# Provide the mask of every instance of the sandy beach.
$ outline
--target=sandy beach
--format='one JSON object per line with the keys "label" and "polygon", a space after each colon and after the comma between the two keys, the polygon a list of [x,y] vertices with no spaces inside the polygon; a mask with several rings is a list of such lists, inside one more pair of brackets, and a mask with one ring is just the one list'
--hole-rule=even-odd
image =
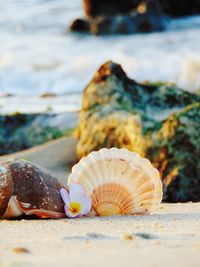
{"label": "sandy beach", "polygon": [[[73,219],[49,220],[4,220],[0,221],[0,266],[5,267],[46,266],[50,267],[63,266],[135,266],[149,267],[164,266],[186,267],[190,266],[195,267],[200,267],[200,203],[191,203],[181,204],[163,204],[156,214],[149,216],[101,217]],[[67,180],[66,178],[69,173],[72,166],[76,161],[75,153],[76,141],[73,137],[64,137],[33,148],[0,158],[2,160],[9,158],[26,158],[47,168],[59,178],[65,184]]]}
{"label": "sandy beach", "polygon": [[0,267],[46,266],[50,267],[59,266],[118,266],[146,266],[151,267],[162,266],[189,267],[187,266],[200,267],[200,203],[188,203],[186,204],[162,204],[161,208],[155,215],[147,216],[106,217],[98,218],[65,219],[57,220],[41,220],[1,221],[0,234]]}
{"label": "sandy beach", "polygon": [[[200,139],[198,135],[200,124],[200,0],[173,1],[169,0],[125,0],[75,0],[71,1],[61,0],[0,0],[0,155],[0,249],[0,267],[200,267]],[[66,217],[78,217],[85,214],[122,214],[147,213],[149,209],[160,204],[163,196],[163,201],[154,214],[148,215],[97,217],[84,217],[72,219]],[[109,148],[125,148],[149,159],[153,166],[146,160],[125,150],[105,150],[89,157],[74,169],[66,188],[68,178],[74,165],[85,156],[104,147]],[[32,212],[43,218],[49,216],[63,219],[38,219],[26,216]],[[30,161],[9,162],[8,166],[1,162],[12,159],[21,159]],[[60,181],[55,181],[50,174],[40,167],[44,167]],[[5,220],[11,216],[23,216],[17,219]]]}

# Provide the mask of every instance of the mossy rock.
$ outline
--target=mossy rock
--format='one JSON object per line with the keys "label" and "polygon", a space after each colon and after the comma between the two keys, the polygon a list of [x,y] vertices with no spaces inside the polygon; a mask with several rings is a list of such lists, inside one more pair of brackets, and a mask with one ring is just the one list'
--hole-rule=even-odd
{"label": "mossy rock", "polygon": [[[50,113],[42,114],[23,114],[18,113],[10,115],[0,115],[0,155],[9,154],[15,152],[35,146],[46,142],[50,140],[58,138],[64,135],[69,132],[69,125],[66,124],[67,120],[65,118],[65,114],[54,114]],[[67,118],[67,113],[66,117]]]}
{"label": "mossy rock", "polygon": [[109,148],[114,146],[120,148],[125,148],[137,152],[142,156],[148,157],[160,171],[164,186],[164,200],[173,202],[182,201],[200,201],[200,194],[199,190],[200,182],[200,166],[198,162],[200,154],[200,140],[199,136],[200,122],[200,96],[184,91],[171,84],[140,84],[133,80],[128,78],[120,65],[114,63],[110,61],[101,66],[90,83],[85,89],[83,93],[83,97],[82,108],[80,114],[80,123],[78,131],[78,137],[77,154],[79,158],[83,157],[92,151],[105,147]]}

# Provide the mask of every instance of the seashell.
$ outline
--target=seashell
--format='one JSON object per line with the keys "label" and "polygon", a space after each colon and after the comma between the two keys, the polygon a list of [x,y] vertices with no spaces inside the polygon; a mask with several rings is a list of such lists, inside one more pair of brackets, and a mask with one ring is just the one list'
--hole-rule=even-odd
{"label": "seashell", "polygon": [[28,215],[35,215],[40,218],[60,218],[65,217],[64,208],[64,204],[60,196],[59,190],[64,187],[61,183],[46,170],[43,168],[31,162],[23,160],[14,160],[7,162],[1,162],[0,165],[0,218],[10,218],[19,216],[23,214]]}
{"label": "seashell", "polygon": [[150,213],[159,207],[162,197],[162,182],[161,182],[158,170],[151,165],[150,161],[144,158],[140,157],[137,153],[131,152],[126,149],[120,149],[114,148],[108,149],[104,148],[98,151],[90,153],[87,157],[82,158],[79,163],[74,166],[68,180],[68,184],[77,183],[82,185],[87,195],[91,197],[92,201],[92,209],[91,213],[100,216],[104,216],[120,214],[129,215]]}
{"label": "seashell", "polygon": [[13,193],[14,187],[14,185],[12,177],[10,172],[5,167],[1,166],[0,167],[0,219],[6,211],[8,206],[8,203]]}

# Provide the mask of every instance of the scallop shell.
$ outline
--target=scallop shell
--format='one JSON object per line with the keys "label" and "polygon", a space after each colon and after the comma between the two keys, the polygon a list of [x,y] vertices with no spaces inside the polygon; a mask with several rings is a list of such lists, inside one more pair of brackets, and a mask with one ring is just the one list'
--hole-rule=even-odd
{"label": "scallop shell", "polygon": [[131,152],[126,149],[120,149],[114,148],[108,149],[104,148],[98,151],[90,153],[87,157],[82,158],[79,163],[74,166],[68,180],[68,185],[75,183],[81,184],[84,188],[87,195],[91,197],[92,201],[92,209],[91,213],[99,216],[103,216],[120,214],[129,215],[150,213],[158,207],[162,199],[162,184],[158,170],[151,165],[150,161],[144,158],[140,157],[137,153]]}

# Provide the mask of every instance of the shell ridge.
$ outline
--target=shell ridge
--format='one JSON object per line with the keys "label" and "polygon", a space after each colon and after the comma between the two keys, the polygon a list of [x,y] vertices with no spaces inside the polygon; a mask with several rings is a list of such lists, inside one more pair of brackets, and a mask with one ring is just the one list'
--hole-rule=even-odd
{"label": "shell ridge", "polygon": [[88,156],[81,159],[79,163],[72,168],[72,172],[69,178],[69,183],[75,181],[81,184],[92,199],[92,209],[97,215],[128,214],[148,213],[157,208],[162,198],[162,183],[158,172],[152,165],[148,159],[142,158],[139,154],[123,149],[113,148],[109,149],[103,148],[101,150],[92,152]]}

